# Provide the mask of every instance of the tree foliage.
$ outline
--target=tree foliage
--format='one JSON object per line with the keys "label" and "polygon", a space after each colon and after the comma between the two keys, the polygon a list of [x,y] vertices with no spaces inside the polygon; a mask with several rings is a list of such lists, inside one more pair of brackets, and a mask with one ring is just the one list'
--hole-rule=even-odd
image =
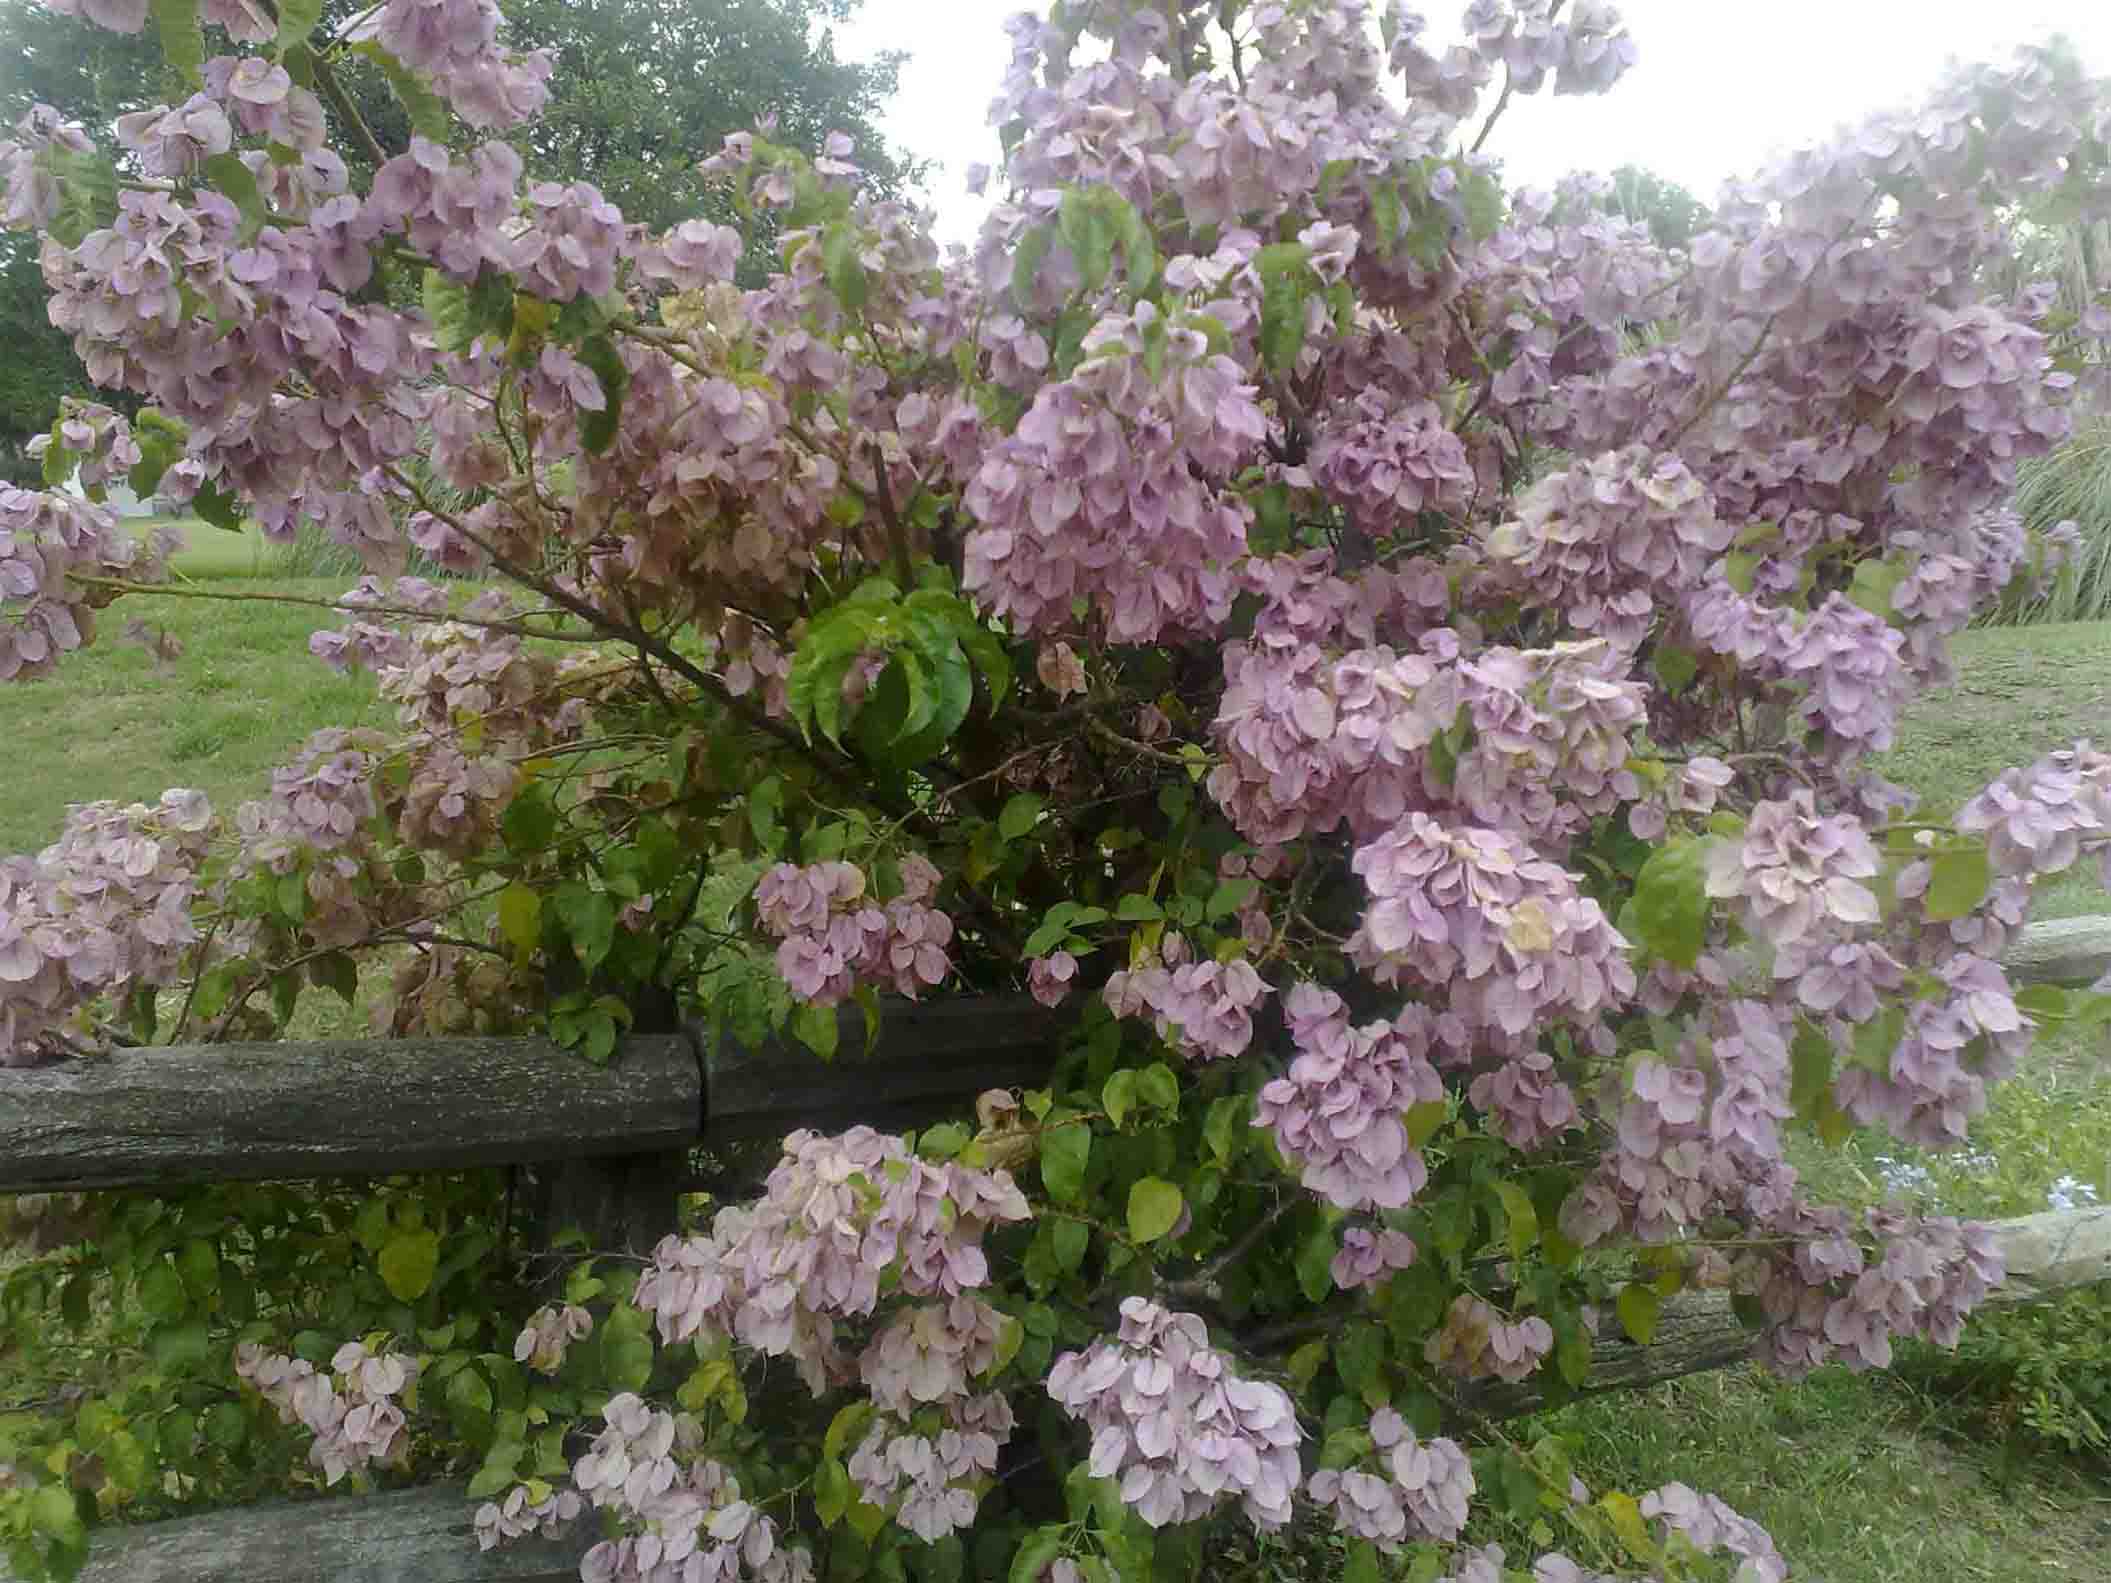
{"label": "tree foliage", "polygon": [[[532,0],[511,7],[511,26],[521,43],[551,50],[557,61],[552,104],[516,137],[533,174],[594,181],[631,219],[657,230],[706,212],[729,218],[694,168],[729,133],[774,116],[781,141],[811,154],[830,130],[854,137],[876,190],[894,193],[915,173],[908,161],[886,149],[873,117],[895,87],[898,57],[859,62],[838,59],[829,26],[854,14],[847,0],[742,0],[697,5],[671,0],[617,0],[589,5]],[[165,62],[156,26],[128,34],[85,26],[36,0],[0,0],[0,34],[11,46],[0,58],[0,125],[13,126],[34,104],[50,105],[109,148],[116,117],[170,97],[181,85]],[[86,396],[92,387],[64,335],[49,326],[36,246],[25,233],[0,233],[0,332],[11,352],[0,374],[0,474],[22,485],[39,481],[22,447],[47,428],[62,396]],[[403,147],[411,129],[407,113],[371,62],[346,61],[341,83],[364,124],[388,147]],[[352,0],[324,0],[317,25],[338,29],[369,8]],[[370,150],[348,135],[341,150],[354,174],[371,178]],[[768,258],[764,244],[749,264],[757,279]]]}
{"label": "tree foliage", "polygon": [[[793,1133],[758,1189],[629,1265],[594,1256],[533,1298],[475,1276],[495,1234],[476,1193],[378,1192],[322,1233],[347,1279],[304,1283],[206,1194],[196,1222],[157,1209],[13,1280],[12,1313],[119,1289],[148,1313],[166,1371],[125,1407],[20,1432],[0,1510],[26,1572],[76,1565],[85,1524],[275,1420],[302,1426],[321,1483],[469,1462],[486,1543],[599,1516],[585,1577],[1193,1578],[1213,1522],[1282,1526],[1301,1505],[1340,1532],[1352,1577],[1501,1578],[1468,1525],[1491,1505],[1535,1535],[1537,1578],[1785,1576],[1765,1533],[1694,1490],[1584,1491],[1549,1439],[1458,1441],[1491,1389],[1583,1390],[1596,1335],[1650,1341],[1670,1294],[1725,1287],[1772,1367],[1884,1367],[1897,1336],[1948,1343],[2002,1270],[1984,1226],[1817,1202],[1785,1161],[1785,1136],[1870,1126],[1947,1147],[2045,1026],[2105,1015],[2104,996],[2010,988],[1999,959],[2042,878],[2107,856],[2111,758],[2079,744],[2007,773],[1942,822],[1866,769],[1974,612],[2053,574],[2065,544],[2001,511],[2017,465],[2066,433],[2073,372],[2102,354],[2091,319],[1979,294],[2008,206],[2050,194],[2094,212],[2111,182],[2105,92],[2052,52],[1953,74],[1924,113],[1881,119],[1730,196],[1682,252],[1594,205],[1595,188],[1510,196],[1480,149],[1516,92],[1605,90],[1636,53],[1609,5],[1474,4],[1465,45],[1434,53],[1411,17],[1358,3],[1106,5],[1019,19],[996,107],[1008,186],[971,255],[943,261],[915,209],[864,183],[853,138],[738,130],[695,173],[732,216],[642,229],[589,180],[541,181],[524,155],[635,162],[529,129],[566,89],[488,0],[388,0],[346,37],[305,9],[170,0],[158,12],[183,59],[193,15],[241,48],[200,58],[197,96],[119,121],[124,167],[51,112],[1,150],[11,221],[41,229],[52,313],[97,379],[147,405],[71,404],[40,453],[50,491],[0,492],[0,675],[33,682],[92,639],[103,607],[152,597],[158,546],[130,544],[96,502],[114,479],[281,537],[313,523],[373,565],[316,656],[373,673],[403,732],[321,732],[232,818],[194,792],[76,809],[52,847],[0,869],[0,1055],[29,1062],[131,1041],[283,1036],[311,994],[361,995],[361,959],[391,973],[379,1019],[397,1033],[544,1029],[593,1064],[677,1010],[839,1060],[905,996],[1023,991],[1066,1020],[1045,1082],[911,1135]],[[339,76],[375,66],[417,135],[383,145]],[[144,26],[144,0],[66,0],[104,26]],[[396,576],[411,549],[474,584]]]}

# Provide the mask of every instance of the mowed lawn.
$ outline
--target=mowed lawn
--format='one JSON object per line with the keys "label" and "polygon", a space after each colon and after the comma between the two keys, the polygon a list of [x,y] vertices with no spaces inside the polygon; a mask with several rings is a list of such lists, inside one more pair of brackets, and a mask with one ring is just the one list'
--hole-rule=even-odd
{"label": "mowed lawn", "polygon": [[[197,786],[225,811],[266,789],[271,767],[286,760],[314,730],[331,725],[389,725],[390,712],[377,701],[370,678],[339,676],[307,652],[308,635],[341,619],[327,608],[260,601],[127,595],[97,615],[97,640],[90,650],[70,656],[45,680],[0,686],[0,853],[36,851],[57,837],[69,803],[101,799],[152,801],[168,786]],[[344,591],[343,581],[245,581],[201,584],[216,591],[329,599]],[[133,616],[182,644],[181,655],[165,666],[120,633]]]}

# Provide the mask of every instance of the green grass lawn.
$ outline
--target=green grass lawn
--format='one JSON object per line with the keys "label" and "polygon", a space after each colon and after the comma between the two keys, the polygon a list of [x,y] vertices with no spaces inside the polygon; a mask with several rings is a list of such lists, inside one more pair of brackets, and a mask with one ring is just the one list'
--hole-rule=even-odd
{"label": "green grass lawn", "polygon": [[[1881,773],[1922,793],[1924,810],[1939,816],[1953,811],[2003,769],[2027,764],[2048,750],[2086,740],[2101,748],[2111,746],[2111,622],[1980,629],[1963,634],[1954,644],[1961,674],[1955,686],[1917,700],[1902,720],[1895,749],[1876,762]],[[2039,893],[2036,916],[2053,917],[2111,910],[2089,865],[2049,882]]]}
{"label": "green grass lawn", "polygon": [[[264,790],[271,767],[284,761],[312,731],[327,725],[389,725],[369,679],[340,677],[307,653],[307,637],[341,619],[331,611],[304,605],[128,595],[98,615],[98,641],[43,681],[0,687],[0,852],[35,851],[57,836],[68,803],[97,799],[152,800],[170,785],[201,787],[224,810]],[[120,628],[133,615],[171,633],[184,647],[174,664],[159,667],[142,646],[120,639]],[[342,582],[263,581],[243,583],[238,591],[329,598],[343,591]]]}
{"label": "green grass lawn", "polygon": [[171,567],[181,580],[255,579],[271,575],[284,551],[268,542],[254,523],[246,523],[239,532],[219,528],[194,517],[175,519],[172,524],[184,533],[187,547],[171,558]]}

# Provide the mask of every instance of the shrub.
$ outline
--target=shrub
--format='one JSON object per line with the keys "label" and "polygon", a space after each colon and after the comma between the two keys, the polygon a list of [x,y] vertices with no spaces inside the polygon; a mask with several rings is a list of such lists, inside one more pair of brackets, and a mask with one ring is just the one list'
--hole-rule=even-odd
{"label": "shrub", "polygon": [[[1998,962],[2038,883],[2111,844],[2111,756],[2060,748],[1930,822],[1862,769],[1959,629],[2053,558],[1997,506],[2067,427],[2065,360],[2094,344],[1970,295],[2003,206],[2049,187],[2092,202],[2107,180],[2103,96],[2056,54],[1954,75],[1926,115],[1877,124],[1729,203],[1678,258],[1577,191],[1507,194],[1478,148],[1515,92],[1605,89],[1635,53],[1610,6],[1474,5],[1468,44],[1432,53],[1415,18],[1354,3],[1105,5],[1020,20],[998,106],[1009,188],[970,257],[943,260],[912,209],[861,193],[846,138],[805,156],[758,129],[703,164],[785,264],[754,292],[732,285],[747,237],[703,220],[643,235],[586,182],[527,184],[504,132],[533,119],[551,63],[501,44],[494,0],[387,0],[348,41],[289,3],[270,29],[244,6],[155,10],[191,99],[126,121],[123,180],[77,130],[39,112],[4,150],[10,217],[42,228],[52,318],[142,411],[70,406],[44,458],[93,497],[121,473],[216,520],[314,521],[373,565],[318,657],[374,672],[404,732],[322,731],[230,820],[197,793],[75,809],[57,843],[0,871],[0,1056],[38,1061],[126,1038],[283,1037],[309,991],[360,994],[359,952],[390,959],[389,1031],[548,1031],[597,1065],[655,1002],[782,1034],[829,1060],[906,996],[1025,992],[1068,1019],[1046,1082],[910,1135],[792,1133],[756,1196],[627,1263],[598,1250],[530,1298],[481,1269],[492,1211],[382,1191],[342,1223],[249,1245],[224,1196],[187,1218],[154,1204],[22,1283],[13,1314],[136,1296],[155,1365],[123,1405],[17,1430],[0,1507],[18,1571],[76,1567],[86,1528],[217,1444],[297,1422],[321,1483],[409,1476],[424,1454],[468,1469],[486,1544],[598,1516],[585,1577],[1187,1578],[1220,1524],[1330,1526],[1349,1576],[1496,1577],[1466,1529],[1476,1502],[1531,1524],[1538,1577],[1786,1575],[1766,1533],[1692,1488],[1582,1490],[1551,1443],[1448,1435],[1509,1385],[1560,1402],[1588,1383],[1594,1331],[1650,1341],[1666,1294],[1727,1285],[1775,1368],[1882,1367],[1897,1336],[1947,1343],[2002,1271],[1991,1233],[1946,1216],[1858,1214],[1800,1191],[1783,1138],[1868,1125],[1951,1146],[2044,1027],[2101,1017],[2103,997],[2011,990]],[[100,607],[150,594],[153,565],[92,502],[0,493],[0,673],[34,680],[91,638]],[[346,71],[383,67],[419,133],[355,195],[325,138]],[[518,594],[397,576],[412,551]],[[141,0],[68,0],[103,25],[143,26]],[[261,51],[205,61],[198,19]]]}

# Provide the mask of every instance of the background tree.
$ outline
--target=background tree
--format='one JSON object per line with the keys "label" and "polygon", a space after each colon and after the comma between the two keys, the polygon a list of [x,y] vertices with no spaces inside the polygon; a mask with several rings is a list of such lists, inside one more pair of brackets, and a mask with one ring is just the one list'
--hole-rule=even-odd
{"label": "background tree", "polygon": [[[876,193],[894,196],[916,177],[916,165],[886,148],[874,118],[898,84],[899,51],[863,63],[838,58],[832,26],[854,15],[859,0],[603,0],[587,6],[562,0],[526,0],[510,9],[513,34],[524,47],[549,49],[557,62],[548,114],[515,137],[531,173],[593,182],[631,218],[657,230],[712,210],[709,186],[694,168],[731,134],[774,116],[777,141],[811,154],[832,130],[849,134]],[[164,64],[153,28],[131,36],[82,25],[32,0],[0,0],[0,34],[12,47],[0,53],[0,123],[11,127],[33,104],[49,104],[109,146],[116,116],[186,95]],[[34,237],[0,231],[0,341],[9,351],[0,373],[0,478],[38,483],[39,469],[22,447],[50,427],[61,397],[92,392],[68,337],[50,327]],[[379,71],[351,69],[343,80],[362,118],[386,148],[405,146],[408,124]],[[336,29],[366,8],[350,0],[326,0],[321,26]],[[348,139],[343,151],[359,187],[371,176],[362,150]],[[758,246],[744,263],[743,275],[759,280],[766,248]]]}
{"label": "background tree", "polygon": [[1708,226],[1711,216],[1709,207],[1681,185],[1640,166],[1623,165],[1612,173],[1610,188],[1599,201],[1607,213],[1647,224],[1653,241],[1661,248],[1683,250],[1689,246],[1693,237]]}

